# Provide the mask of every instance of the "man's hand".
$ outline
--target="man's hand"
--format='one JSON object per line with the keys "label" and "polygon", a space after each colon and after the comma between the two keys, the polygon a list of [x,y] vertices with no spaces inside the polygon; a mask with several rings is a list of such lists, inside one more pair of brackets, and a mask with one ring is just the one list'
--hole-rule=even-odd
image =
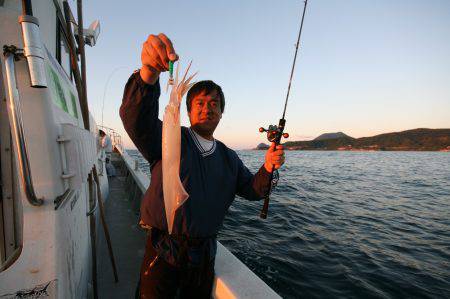
{"label": "man's hand", "polygon": [[140,75],[143,81],[148,84],[154,84],[157,80],[161,72],[167,71],[169,68],[169,61],[174,61],[178,60],[178,55],[177,55],[169,38],[165,34],[161,33],[157,36],[151,34],[143,44],[141,56],[142,67],[140,71]]}
{"label": "man's hand", "polygon": [[284,164],[285,160],[284,148],[281,144],[275,147],[275,144],[276,143],[272,142],[270,147],[267,151],[265,158],[265,162],[264,166],[267,171],[271,172],[273,166],[273,169],[278,169]]}

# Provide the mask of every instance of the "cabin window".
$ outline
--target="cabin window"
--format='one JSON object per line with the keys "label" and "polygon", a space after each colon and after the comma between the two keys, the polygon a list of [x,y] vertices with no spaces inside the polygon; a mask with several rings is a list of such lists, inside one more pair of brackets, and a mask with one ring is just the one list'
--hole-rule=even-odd
{"label": "cabin window", "polygon": [[67,39],[62,28],[61,27],[60,28],[61,24],[58,29],[57,36],[57,59],[60,64],[69,78],[71,81],[72,79],[71,64],[70,56],[70,52]]}

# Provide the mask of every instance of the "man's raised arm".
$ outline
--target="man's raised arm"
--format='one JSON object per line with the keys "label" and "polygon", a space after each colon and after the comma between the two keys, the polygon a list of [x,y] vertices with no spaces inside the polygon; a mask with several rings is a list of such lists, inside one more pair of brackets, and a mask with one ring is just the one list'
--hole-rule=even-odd
{"label": "man's raised arm", "polygon": [[162,122],[158,118],[159,107],[160,85],[158,80],[160,73],[168,70],[169,66],[169,60],[175,61],[179,58],[175,53],[172,43],[163,33],[156,35],[150,35],[143,45],[141,55],[142,66],[139,72],[135,72],[128,81],[125,87],[122,104],[120,108],[120,116],[122,120],[126,131],[140,152],[151,164],[161,158],[161,148]]}

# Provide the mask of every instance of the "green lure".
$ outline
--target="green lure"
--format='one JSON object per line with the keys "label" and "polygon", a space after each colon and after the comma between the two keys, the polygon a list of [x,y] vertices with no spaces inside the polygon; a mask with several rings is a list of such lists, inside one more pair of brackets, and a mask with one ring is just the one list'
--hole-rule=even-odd
{"label": "green lure", "polygon": [[172,84],[174,83],[173,76],[173,69],[174,63],[173,61],[169,61],[169,84],[173,85]]}

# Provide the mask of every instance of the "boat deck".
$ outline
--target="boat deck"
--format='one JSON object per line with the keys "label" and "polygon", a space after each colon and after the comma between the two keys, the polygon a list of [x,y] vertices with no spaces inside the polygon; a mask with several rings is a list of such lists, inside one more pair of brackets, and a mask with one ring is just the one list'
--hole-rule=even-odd
{"label": "boat deck", "polygon": [[139,276],[140,265],[142,261],[144,253],[145,233],[138,225],[138,214],[130,202],[126,186],[126,179],[124,172],[117,168],[117,177],[110,178],[109,185],[109,197],[105,204],[105,217],[109,228],[118,274],[119,282],[115,283],[111,264],[108,253],[107,245],[103,230],[100,222],[97,227],[97,238],[98,292],[99,298],[134,298],[136,288]]}

